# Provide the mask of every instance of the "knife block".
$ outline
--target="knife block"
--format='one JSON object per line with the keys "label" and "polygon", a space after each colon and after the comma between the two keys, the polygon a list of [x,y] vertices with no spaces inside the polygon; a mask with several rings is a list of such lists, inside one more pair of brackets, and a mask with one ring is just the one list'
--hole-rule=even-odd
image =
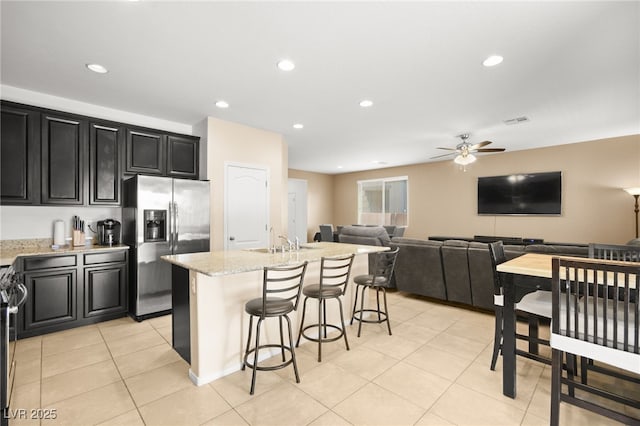
{"label": "knife block", "polygon": [[85,246],[85,233],[79,230],[73,230],[73,241],[72,243],[74,247],[77,246]]}

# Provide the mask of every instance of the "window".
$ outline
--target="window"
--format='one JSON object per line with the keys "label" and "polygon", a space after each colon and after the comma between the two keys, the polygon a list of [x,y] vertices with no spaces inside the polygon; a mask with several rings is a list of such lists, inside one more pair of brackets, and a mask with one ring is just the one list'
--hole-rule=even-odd
{"label": "window", "polygon": [[404,176],[382,179],[358,181],[358,223],[365,225],[387,225],[408,226],[408,178]]}

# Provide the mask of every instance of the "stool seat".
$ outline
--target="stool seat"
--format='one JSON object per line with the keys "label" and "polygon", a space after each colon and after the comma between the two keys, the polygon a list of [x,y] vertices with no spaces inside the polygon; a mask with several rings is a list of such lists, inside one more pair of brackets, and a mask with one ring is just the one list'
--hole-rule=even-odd
{"label": "stool seat", "polygon": [[319,284],[313,284],[303,287],[303,295],[314,298],[332,298],[341,296],[343,293],[341,288],[333,287],[322,287],[322,291]]}
{"label": "stool seat", "polygon": [[[278,298],[268,298],[263,305],[263,298],[257,298],[249,301],[245,304],[245,312],[251,315],[268,317],[273,316],[278,316],[288,314],[294,310],[294,304],[289,300]],[[265,311],[263,313],[263,306],[265,307]]]}
{"label": "stool seat", "polygon": [[388,282],[387,278],[383,276],[365,275],[359,275],[354,278],[354,282],[359,285],[372,286],[388,286]]}

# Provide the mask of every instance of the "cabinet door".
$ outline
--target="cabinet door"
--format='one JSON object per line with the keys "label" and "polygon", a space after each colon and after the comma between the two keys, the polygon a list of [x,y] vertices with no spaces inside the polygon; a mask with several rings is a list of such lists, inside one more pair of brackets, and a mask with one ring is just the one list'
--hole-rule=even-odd
{"label": "cabinet door", "polygon": [[127,129],[126,140],[127,157],[126,166],[126,173],[135,173],[165,175],[165,143],[163,134],[131,129]]}
{"label": "cabinet door", "polygon": [[90,178],[89,203],[95,205],[119,205],[121,192],[121,155],[124,138],[124,132],[123,128],[110,126],[93,122],[89,124],[90,142],[90,166],[89,170]]}
{"label": "cabinet door", "polygon": [[0,141],[0,157],[1,161],[0,176],[0,192],[2,204],[38,204],[40,200],[40,153],[39,149],[40,135],[40,115],[38,111],[3,104],[1,108]]}
{"label": "cabinet door", "polygon": [[42,121],[42,204],[82,205],[84,200],[84,186],[86,165],[87,127],[87,122],[71,115],[55,114],[43,114]]}
{"label": "cabinet door", "polygon": [[28,292],[28,297],[24,307],[24,327],[26,331],[73,322],[77,319],[76,308],[77,304],[76,295],[77,284],[76,269],[65,268],[60,270],[25,273],[24,277]]}
{"label": "cabinet door", "polygon": [[126,312],[127,308],[126,264],[121,263],[109,266],[105,266],[92,268],[85,268],[84,273],[84,318],[114,313]]}
{"label": "cabinet door", "polygon": [[168,175],[176,177],[198,179],[198,152],[199,138],[190,138],[182,136],[177,136],[167,135],[168,155]]}

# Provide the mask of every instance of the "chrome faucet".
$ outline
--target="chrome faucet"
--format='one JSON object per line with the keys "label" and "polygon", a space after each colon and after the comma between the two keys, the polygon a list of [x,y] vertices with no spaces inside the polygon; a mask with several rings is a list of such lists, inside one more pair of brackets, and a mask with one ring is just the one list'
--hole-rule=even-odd
{"label": "chrome faucet", "polygon": [[284,235],[280,235],[277,237],[287,242],[289,249],[290,252],[293,251],[294,243],[290,240],[289,240],[287,236]]}

